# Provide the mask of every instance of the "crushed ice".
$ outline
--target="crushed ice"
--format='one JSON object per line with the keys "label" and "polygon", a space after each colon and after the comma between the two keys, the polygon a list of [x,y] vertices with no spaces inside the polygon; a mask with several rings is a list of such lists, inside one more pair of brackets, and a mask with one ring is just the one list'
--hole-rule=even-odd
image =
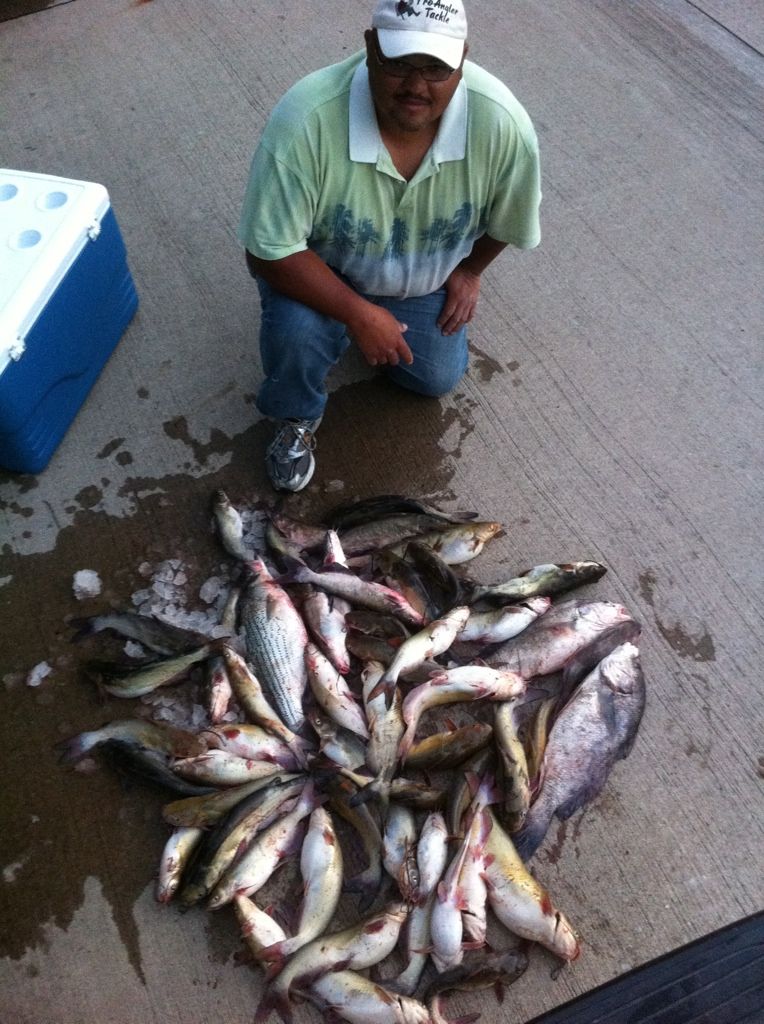
{"label": "crushed ice", "polygon": [[43,661],[34,667],[29,673],[26,680],[27,685],[31,687],[39,686],[43,679],[50,675],[53,670],[47,661]]}
{"label": "crushed ice", "polygon": [[99,575],[94,570],[86,569],[76,571],[73,577],[73,592],[78,601],[97,596],[101,593],[102,585]]}

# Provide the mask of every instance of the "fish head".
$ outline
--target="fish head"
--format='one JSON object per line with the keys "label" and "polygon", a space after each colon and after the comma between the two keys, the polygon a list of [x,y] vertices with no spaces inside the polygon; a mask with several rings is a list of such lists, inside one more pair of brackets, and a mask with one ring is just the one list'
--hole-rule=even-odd
{"label": "fish head", "polygon": [[251,576],[250,583],[258,583],[272,579],[271,574],[266,563],[262,557],[255,555],[253,558],[247,561],[246,565]]}
{"label": "fish head", "polygon": [[597,600],[584,600],[577,603],[574,607],[574,618],[576,622],[586,623],[603,630],[607,628],[624,622],[631,621],[633,617],[625,606],[617,602]]}
{"label": "fish head", "polygon": [[615,692],[626,695],[634,693],[642,689],[643,683],[639,651],[635,644],[627,641],[614,649],[603,661],[601,666],[602,676],[609,688]]}
{"label": "fish head", "polygon": [[491,521],[486,521],[473,524],[469,527],[476,539],[484,543],[496,536],[503,528],[501,522]]}
{"label": "fish head", "polygon": [[444,618],[447,623],[458,631],[462,630],[470,616],[471,610],[469,606],[458,606],[450,611]]}
{"label": "fish head", "polygon": [[213,509],[218,509],[222,511],[228,510],[233,506],[225,491],[221,489],[214,490],[212,503]]}
{"label": "fish head", "polygon": [[577,934],[568,920],[559,911],[555,911],[555,953],[567,962],[573,962],[580,956],[581,950],[579,939]]}

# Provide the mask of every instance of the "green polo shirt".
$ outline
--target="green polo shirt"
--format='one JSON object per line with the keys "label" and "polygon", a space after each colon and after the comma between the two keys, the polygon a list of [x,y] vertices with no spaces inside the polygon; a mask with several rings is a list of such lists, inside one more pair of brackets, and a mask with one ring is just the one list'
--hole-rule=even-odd
{"label": "green polo shirt", "polygon": [[465,62],[462,79],[440,122],[438,134],[413,178],[407,182],[396,170],[379,133],[365,65],[365,51],[317,71],[296,83],[280,100],[267,123],[253,159],[238,234],[245,247],[262,260],[277,260],[310,248],[330,266],[345,275],[359,292],[403,298],[427,294],[441,287],[455,266],[470,253],[475,240],[483,234],[522,249],[539,244],[540,178],[537,139],[529,117],[510,91],[495,77],[471,62]]}

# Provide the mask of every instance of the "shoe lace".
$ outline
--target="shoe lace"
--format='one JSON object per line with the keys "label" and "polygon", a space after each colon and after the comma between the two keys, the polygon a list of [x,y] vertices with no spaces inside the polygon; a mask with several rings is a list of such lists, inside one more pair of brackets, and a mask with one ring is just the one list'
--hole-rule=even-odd
{"label": "shoe lace", "polygon": [[313,432],[306,426],[296,423],[286,423],[278,432],[269,448],[273,454],[280,456],[298,457],[305,451],[313,451],[316,447],[316,442]]}

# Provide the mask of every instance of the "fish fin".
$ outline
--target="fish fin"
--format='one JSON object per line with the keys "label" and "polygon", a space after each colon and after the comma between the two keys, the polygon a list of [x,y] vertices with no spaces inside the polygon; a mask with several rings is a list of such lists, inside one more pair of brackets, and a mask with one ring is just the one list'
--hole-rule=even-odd
{"label": "fish fin", "polygon": [[306,562],[292,554],[286,553],[281,554],[281,562],[285,570],[275,578],[275,582],[280,586],[291,583],[302,582],[309,582],[310,569]]}
{"label": "fish fin", "polygon": [[468,770],[464,773],[468,788],[470,791],[470,795],[474,798],[480,786],[481,778],[475,771]]}
{"label": "fish fin", "polygon": [[279,972],[284,965],[285,959],[282,950],[283,944],[285,940],[280,940],[260,950],[258,954],[258,959],[273,965],[274,969],[271,976]]}
{"label": "fish fin", "polygon": [[257,1007],[253,1020],[253,1024],[262,1024],[269,1019],[274,1010],[278,1009],[277,1004],[282,1001],[270,989],[266,989]]}
{"label": "fish fin", "polygon": [[504,794],[497,783],[494,772],[488,771],[483,776],[480,783],[480,788],[483,792],[485,807],[499,803],[504,799]]}
{"label": "fish fin", "polygon": [[535,678],[532,685],[528,685],[522,695],[522,703],[517,702],[513,703],[513,710],[516,710],[527,704],[534,703],[538,701],[548,699],[554,696],[553,687],[545,687],[540,679]]}
{"label": "fish fin", "polygon": [[262,952],[258,956],[258,960],[263,968],[264,968],[266,983],[272,981],[282,970],[286,962],[286,958],[282,958],[278,960],[263,962],[262,957]]}
{"label": "fish fin", "polygon": [[469,905],[468,899],[462,887],[458,885],[456,889],[455,907],[459,910],[463,912],[467,910]]}
{"label": "fish fin", "polygon": [[395,683],[391,680],[386,672],[379,680],[365,698],[365,703],[368,704],[384,693],[386,705],[389,709],[392,703],[392,699],[395,687]]}
{"label": "fish fin", "polygon": [[490,865],[494,863],[495,859],[495,855],[488,852],[483,858],[483,872],[481,872],[481,877],[485,878],[484,872]]}
{"label": "fish fin", "polygon": [[381,1002],[387,1005],[394,1005],[397,1001],[396,996],[392,994],[385,988],[375,982],[375,991]]}
{"label": "fish fin", "polygon": [[401,762],[405,761],[413,745],[415,732],[408,727],[400,741],[398,751],[398,761]]}
{"label": "fish fin", "polygon": [[387,809],[389,805],[389,789],[379,777],[372,780],[357,792],[349,801],[349,807],[355,807],[364,804],[373,799],[378,800],[383,814],[383,821],[386,817]]}

